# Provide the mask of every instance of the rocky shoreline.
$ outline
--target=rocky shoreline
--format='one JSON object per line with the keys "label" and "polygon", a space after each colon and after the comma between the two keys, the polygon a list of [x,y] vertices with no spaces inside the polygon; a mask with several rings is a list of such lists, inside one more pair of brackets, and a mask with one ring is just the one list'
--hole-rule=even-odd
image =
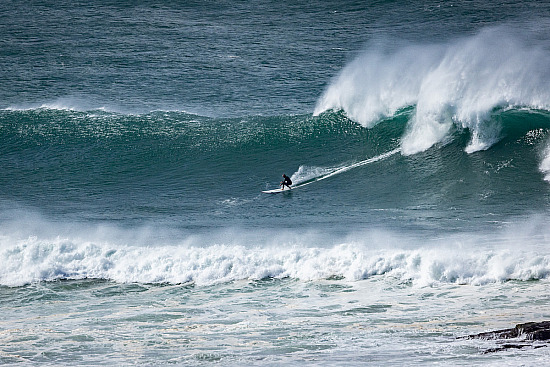
{"label": "rocky shoreline", "polygon": [[492,348],[485,351],[485,353],[489,353],[501,351],[509,349],[519,349],[528,347],[537,348],[545,347],[550,345],[550,321],[543,321],[541,322],[533,322],[518,324],[513,328],[486,332],[460,337],[462,339],[482,339],[486,340],[513,341],[513,343],[505,343],[496,348]]}

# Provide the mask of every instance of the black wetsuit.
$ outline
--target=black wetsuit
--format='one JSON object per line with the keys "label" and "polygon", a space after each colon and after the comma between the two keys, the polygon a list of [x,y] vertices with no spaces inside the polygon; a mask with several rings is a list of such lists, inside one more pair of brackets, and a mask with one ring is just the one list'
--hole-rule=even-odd
{"label": "black wetsuit", "polygon": [[290,187],[291,184],[292,186],[292,182],[291,180],[288,176],[284,176],[284,181],[283,179],[282,185]]}

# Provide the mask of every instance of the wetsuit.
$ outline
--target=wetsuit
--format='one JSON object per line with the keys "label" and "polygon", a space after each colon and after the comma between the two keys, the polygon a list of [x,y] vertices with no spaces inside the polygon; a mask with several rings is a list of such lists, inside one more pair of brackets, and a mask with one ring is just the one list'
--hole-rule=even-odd
{"label": "wetsuit", "polygon": [[283,183],[282,181],[281,185],[286,186],[288,186],[290,189],[290,185],[292,185],[292,183],[291,179],[287,176],[286,175],[282,177],[284,177]]}

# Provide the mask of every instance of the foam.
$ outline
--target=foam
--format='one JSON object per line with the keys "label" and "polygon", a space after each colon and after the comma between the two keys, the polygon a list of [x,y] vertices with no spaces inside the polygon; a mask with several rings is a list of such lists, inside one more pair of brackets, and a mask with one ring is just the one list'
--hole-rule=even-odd
{"label": "foam", "polygon": [[550,40],[530,37],[529,31],[506,26],[485,29],[474,36],[441,44],[423,45],[414,45],[391,41],[378,41],[372,43],[334,79],[317,103],[315,115],[333,109],[342,109],[352,119],[367,127],[372,127],[383,117],[391,116],[403,107],[416,106],[408,128],[401,141],[403,154],[413,154],[426,150],[447,137],[454,126],[471,130],[472,138],[465,151],[469,153],[487,149],[501,138],[501,125],[491,117],[494,110],[513,106],[546,109],[550,109],[550,90],[546,87],[550,81],[550,67],[547,62],[550,57],[548,47]]}
{"label": "foam", "polygon": [[400,152],[400,147],[374,157],[353,163],[345,164],[335,167],[318,167],[300,166],[297,172],[296,172],[291,176],[291,180],[295,183],[295,186],[304,186],[314,182],[323,180],[358,167],[373,163],[390,157]]}
{"label": "foam", "polygon": [[[176,244],[127,244],[108,240],[98,241],[67,237],[42,238],[35,236],[17,240],[5,235],[0,238],[0,259],[3,265],[0,271],[0,284],[7,286],[18,286],[33,282],[85,278],[106,279],[118,282],[193,284],[201,286],[240,280],[257,280],[267,278],[292,278],[306,281],[342,277],[349,281],[356,281],[375,276],[384,276],[417,286],[428,286],[440,283],[469,284],[479,285],[510,280],[546,279],[550,274],[550,254],[522,246],[522,250],[513,250],[514,245],[495,248],[480,245],[480,238],[450,239],[415,249],[417,243],[392,234],[371,232],[357,237],[362,240],[343,240],[326,247],[314,246],[316,236],[295,236],[294,241],[281,241],[290,236],[267,236],[272,240],[260,242],[261,236],[242,235],[228,238],[240,238],[251,243],[241,244],[219,241],[220,237],[187,238]],[[410,247],[401,246],[408,240]],[[282,245],[272,245],[280,241]]]}
{"label": "foam", "polygon": [[550,182],[550,143],[548,143],[547,146],[544,151],[542,160],[541,161],[539,165],[539,169],[544,175],[544,180]]}
{"label": "foam", "polygon": [[357,281],[374,276],[382,276],[417,286],[427,286],[439,283],[472,284],[477,285],[513,280],[547,279],[550,275],[550,232],[547,225],[549,216],[537,215],[515,220],[503,229],[488,233],[464,232],[427,238],[424,233],[405,232],[377,229],[359,230],[337,235],[317,230],[280,230],[231,228],[190,233],[184,230],[153,224],[129,228],[105,224],[91,224],[51,221],[34,211],[9,204],[10,209],[0,210],[0,286],[18,286],[35,282],[65,279],[105,279],[123,283],[161,283],[207,285],[243,280],[257,280],[267,278],[289,278],[307,281],[341,277],[349,281]]}

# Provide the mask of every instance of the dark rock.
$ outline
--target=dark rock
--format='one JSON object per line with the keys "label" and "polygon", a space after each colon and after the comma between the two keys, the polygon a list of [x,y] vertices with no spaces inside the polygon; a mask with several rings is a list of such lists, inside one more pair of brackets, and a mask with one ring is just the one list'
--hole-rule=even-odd
{"label": "dark rock", "polygon": [[541,322],[533,322],[515,325],[515,328],[487,332],[466,336],[467,339],[484,339],[488,340],[503,339],[521,338],[525,340],[550,340],[550,321],[545,321]]}
{"label": "dark rock", "polygon": [[538,348],[546,346],[549,344],[540,344],[534,345],[533,341],[546,341],[550,344],[550,321],[545,321],[541,322],[531,322],[517,325],[513,328],[480,333],[463,337],[462,339],[502,340],[517,339],[517,343],[509,343],[503,344],[496,348],[492,348],[485,351],[484,353],[489,353],[501,351],[509,349],[519,349],[527,347]]}
{"label": "dark rock", "polygon": [[528,340],[550,340],[550,331],[549,329],[545,329],[543,330],[538,330],[534,331],[530,336],[532,337]]}
{"label": "dark rock", "polygon": [[522,344],[503,344],[498,347],[488,349],[483,352],[485,354],[496,352],[503,351],[510,349],[520,349],[528,347],[530,347],[534,349],[538,349],[539,348],[544,347],[547,345],[542,345]]}

